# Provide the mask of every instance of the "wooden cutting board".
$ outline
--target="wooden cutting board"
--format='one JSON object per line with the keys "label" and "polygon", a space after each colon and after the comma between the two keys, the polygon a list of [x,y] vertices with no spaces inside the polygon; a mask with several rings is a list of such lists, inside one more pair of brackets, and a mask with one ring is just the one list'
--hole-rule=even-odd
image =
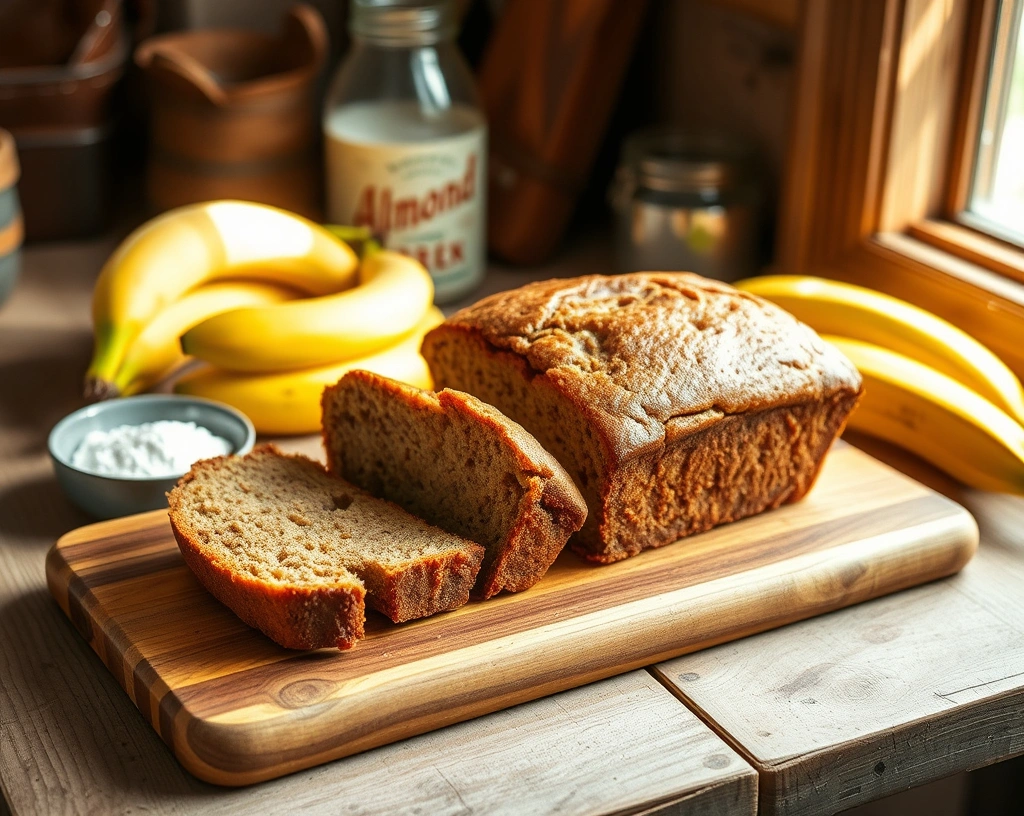
{"label": "wooden cutting board", "polygon": [[47,577],[53,596],[184,766],[200,778],[219,784],[242,785],[268,779],[692,651],[866,600],[955,572],[969,560],[977,546],[977,525],[963,508],[842,443],[831,453],[815,488],[805,500],[612,565],[595,567],[565,552],[542,581],[531,590],[468,605],[452,613],[397,626],[370,612],[366,639],[350,651],[288,652],[248,627],[204,591],[183,564],[163,510],[94,525],[67,534],[49,551]]}

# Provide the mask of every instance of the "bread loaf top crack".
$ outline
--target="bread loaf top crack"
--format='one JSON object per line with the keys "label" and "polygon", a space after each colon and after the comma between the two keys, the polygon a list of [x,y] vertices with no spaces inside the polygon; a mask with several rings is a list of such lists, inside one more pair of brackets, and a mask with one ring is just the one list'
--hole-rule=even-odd
{"label": "bread loaf top crack", "polygon": [[861,383],[860,375],[845,357],[785,311],[763,299],[690,273],[636,273],[617,276],[596,275],[539,282],[488,297],[454,314],[437,333],[461,328],[477,334],[495,349],[516,353],[535,374],[541,374],[568,394],[604,433],[614,451],[631,457],[663,443],[669,420],[697,416],[701,425],[724,416],[819,401],[839,392],[858,393]]}

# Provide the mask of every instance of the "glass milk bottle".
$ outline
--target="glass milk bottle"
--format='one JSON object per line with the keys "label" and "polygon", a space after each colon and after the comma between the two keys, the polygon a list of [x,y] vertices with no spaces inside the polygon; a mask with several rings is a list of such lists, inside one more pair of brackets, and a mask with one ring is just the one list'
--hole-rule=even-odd
{"label": "glass milk bottle", "polygon": [[403,2],[399,0],[351,0],[350,11],[351,50],[335,75],[326,102],[323,122],[326,150],[327,216],[331,223],[369,227],[387,247],[420,260],[433,274],[437,302],[451,301],[475,288],[485,272],[486,123],[478,104],[474,79],[455,43],[456,21],[453,2]]}

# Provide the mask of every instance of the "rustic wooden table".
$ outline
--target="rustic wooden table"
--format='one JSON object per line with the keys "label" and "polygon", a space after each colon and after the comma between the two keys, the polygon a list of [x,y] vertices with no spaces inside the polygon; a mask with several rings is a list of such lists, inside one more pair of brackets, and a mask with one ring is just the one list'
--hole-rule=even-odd
{"label": "rustic wooden table", "polygon": [[[866,438],[856,438],[856,444],[968,507],[979,523],[981,542],[977,555],[958,575],[824,616],[666,662],[653,668],[656,675],[746,758],[759,772],[759,813],[812,814],[835,812],[959,772],[984,766],[1024,753],[1024,499],[964,489],[927,465]],[[1024,810],[1024,802],[1006,803],[1007,813]]]}
{"label": "rustic wooden table", "polygon": [[[113,240],[29,248],[21,282],[0,313],[0,792],[0,813],[98,812],[215,813],[245,810],[382,813],[649,813],[827,813],[1024,752],[1024,500],[966,492],[915,461],[898,459],[901,467],[968,505],[983,530],[981,551],[961,576],[570,691],[251,788],[230,791],[205,784],[185,773],[47,594],[43,569],[44,553],[60,534],[87,521],[59,494],[45,451],[46,432],[60,417],[82,404],[79,388],[90,347],[88,298],[93,279]],[[567,274],[604,265],[599,246],[571,254],[569,263],[533,274]],[[523,280],[522,273],[497,271],[488,285],[498,288]],[[299,439],[290,446],[311,451],[316,441]]]}

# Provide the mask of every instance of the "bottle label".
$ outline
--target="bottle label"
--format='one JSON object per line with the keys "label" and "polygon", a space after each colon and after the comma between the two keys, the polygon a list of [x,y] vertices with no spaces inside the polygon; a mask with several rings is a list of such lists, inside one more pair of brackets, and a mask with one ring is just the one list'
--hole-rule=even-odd
{"label": "bottle label", "polygon": [[327,128],[328,219],[333,223],[370,227],[387,248],[416,258],[431,272],[439,301],[465,292],[482,279],[485,268],[486,127],[480,126],[456,135],[418,142],[386,142],[371,144],[346,140],[335,128]]}

